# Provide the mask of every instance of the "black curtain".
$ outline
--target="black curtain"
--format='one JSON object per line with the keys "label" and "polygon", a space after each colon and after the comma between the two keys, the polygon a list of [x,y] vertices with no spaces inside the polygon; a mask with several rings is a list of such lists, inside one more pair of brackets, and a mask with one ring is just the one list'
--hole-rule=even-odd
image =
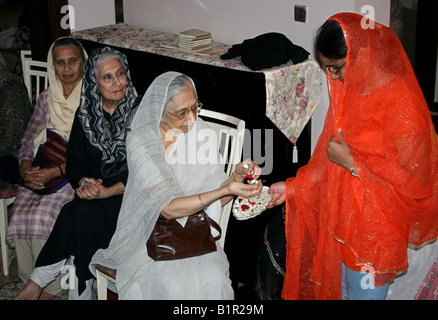
{"label": "black curtain", "polygon": [[70,29],[66,29],[62,28],[61,23],[62,18],[67,14],[65,13],[61,13],[61,9],[64,5],[68,5],[68,0],[25,0],[25,5],[26,9],[29,13],[30,42],[32,51],[32,58],[35,60],[46,61],[47,57],[47,53],[52,43],[59,37],[70,35]]}
{"label": "black curtain", "polygon": [[421,88],[430,109],[433,110],[435,94],[436,73],[438,50],[438,1],[434,0],[419,0],[418,4],[417,23],[416,41],[415,62],[415,72]]}

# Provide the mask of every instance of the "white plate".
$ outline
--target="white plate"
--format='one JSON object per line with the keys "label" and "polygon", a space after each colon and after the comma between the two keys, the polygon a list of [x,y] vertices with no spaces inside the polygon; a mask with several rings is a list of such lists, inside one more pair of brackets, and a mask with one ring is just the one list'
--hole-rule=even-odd
{"label": "white plate", "polygon": [[[237,197],[234,202],[232,208],[233,216],[238,220],[246,220],[255,217],[259,215],[264,211],[265,211],[267,206],[272,199],[268,193],[269,187],[263,185],[262,193],[258,196],[247,198]],[[256,208],[250,208],[243,212],[239,212],[237,209],[243,204],[247,204],[249,202],[259,202],[264,198],[264,205]]]}

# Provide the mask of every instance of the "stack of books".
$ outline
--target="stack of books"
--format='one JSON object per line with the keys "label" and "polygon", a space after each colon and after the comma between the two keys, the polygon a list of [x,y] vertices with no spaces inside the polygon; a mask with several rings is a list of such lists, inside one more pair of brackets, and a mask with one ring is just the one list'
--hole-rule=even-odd
{"label": "stack of books", "polygon": [[209,32],[197,29],[190,29],[180,33],[179,41],[178,46],[180,51],[187,52],[200,52],[207,51],[212,49],[212,42],[213,42],[211,33]]}

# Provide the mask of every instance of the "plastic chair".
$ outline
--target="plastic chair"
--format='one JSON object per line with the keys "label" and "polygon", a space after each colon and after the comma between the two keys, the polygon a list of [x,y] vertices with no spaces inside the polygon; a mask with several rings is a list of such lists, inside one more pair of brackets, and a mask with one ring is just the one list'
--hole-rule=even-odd
{"label": "plastic chair", "polygon": [[[245,129],[245,121],[229,115],[214,111],[201,109],[200,116],[211,128],[215,130],[218,141],[219,152],[221,153],[226,162],[225,172],[229,177],[235,169],[236,164],[240,162],[241,160],[243,149],[243,144]],[[222,208],[222,213],[219,225],[222,230],[222,235],[219,241],[220,246],[224,249],[226,231],[227,231],[228,222],[232,207],[232,201],[231,201]]]}
{"label": "plastic chair", "polygon": [[32,60],[32,55],[31,50],[21,50],[20,53],[22,64],[25,62],[23,61]]}
{"label": "plastic chair", "polygon": [[[33,103],[42,91],[48,87],[47,62],[32,60],[31,51],[27,50],[21,50],[21,56],[24,82],[29,94],[30,101]],[[35,87],[35,92],[33,92],[34,90]]]}
{"label": "plastic chair", "polygon": [[9,276],[9,261],[8,252],[9,248],[6,242],[6,237],[8,226],[8,206],[10,205],[15,201],[15,197],[10,198],[0,199],[0,227],[1,245],[3,264],[3,270],[4,276]]}
{"label": "plastic chair", "polygon": [[[243,144],[245,129],[245,121],[232,116],[211,110],[201,109],[199,116],[216,132],[218,149],[225,161],[225,171],[229,177],[234,170],[235,165],[241,161],[243,149]],[[97,289],[98,300],[107,300],[108,281],[115,283],[115,270],[99,266],[100,270],[96,269]],[[232,207],[232,201],[222,208],[221,220],[219,224],[222,230],[222,235],[219,241],[219,245],[224,249],[226,231]]]}

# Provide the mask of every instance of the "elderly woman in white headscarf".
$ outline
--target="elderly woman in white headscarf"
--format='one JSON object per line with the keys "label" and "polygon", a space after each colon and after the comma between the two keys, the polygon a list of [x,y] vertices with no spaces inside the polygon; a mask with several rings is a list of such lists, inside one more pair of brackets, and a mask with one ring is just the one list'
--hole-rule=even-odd
{"label": "elderly woman in white headscarf", "polygon": [[[24,282],[28,281],[34,268],[35,262],[43,246],[48,238],[63,205],[73,199],[74,191],[66,178],[53,193],[43,194],[39,193],[51,179],[61,176],[65,176],[66,164],[62,163],[58,166],[48,168],[37,166],[32,164],[39,146],[46,141],[49,130],[60,137],[66,144],[69,139],[75,113],[80,104],[82,78],[87,57],[85,50],[76,39],[68,37],[58,38],[52,45],[47,56],[47,70],[49,87],[40,94],[37,100],[34,111],[21,140],[21,147],[19,153],[20,174],[23,180],[23,185],[18,188],[17,196],[12,209],[12,216],[9,223],[7,239],[8,244],[16,250],[18,269],[18,275]],[[47,287],[45,292],[51,295],[57,294],[61,289],[59,278]]]}
{"label": "elderly woman in white headscarf", "polygon": [[226,176],[217,148],[215,139],[206,139],[201,137],[208,127],[197,115],[202,105],[198,100],[193,81],[185,75],[174,72],[167,72],[156,78],[148,89],[139,107],[132,124],[132,131],[127,139],[127,152],[129,171],[129,176],[116,231],[107,249],[97,251],[92,260],[91,266],[98,264],[117,270],[117,288],[120,299],[234,299],[234,294],[229,277],[229,265],[226,255],[218,245],[216,251],[198,256],[168,261],[155,261],[148,255],[146,243],[160,214],[167,219],[175,219],[184,224],[188,216],[204,208],[209,216],[214,220],[219,221],[222,206],[232,199],[235,195],[246,197],[261,194],[262,184],[247,184],[243,182],[246,173],[253,171],[256,179],[260,176],[261,170],[253,161],[244,161],[250,165],[246,168],[242,162],[237,165],[231,177]]}

